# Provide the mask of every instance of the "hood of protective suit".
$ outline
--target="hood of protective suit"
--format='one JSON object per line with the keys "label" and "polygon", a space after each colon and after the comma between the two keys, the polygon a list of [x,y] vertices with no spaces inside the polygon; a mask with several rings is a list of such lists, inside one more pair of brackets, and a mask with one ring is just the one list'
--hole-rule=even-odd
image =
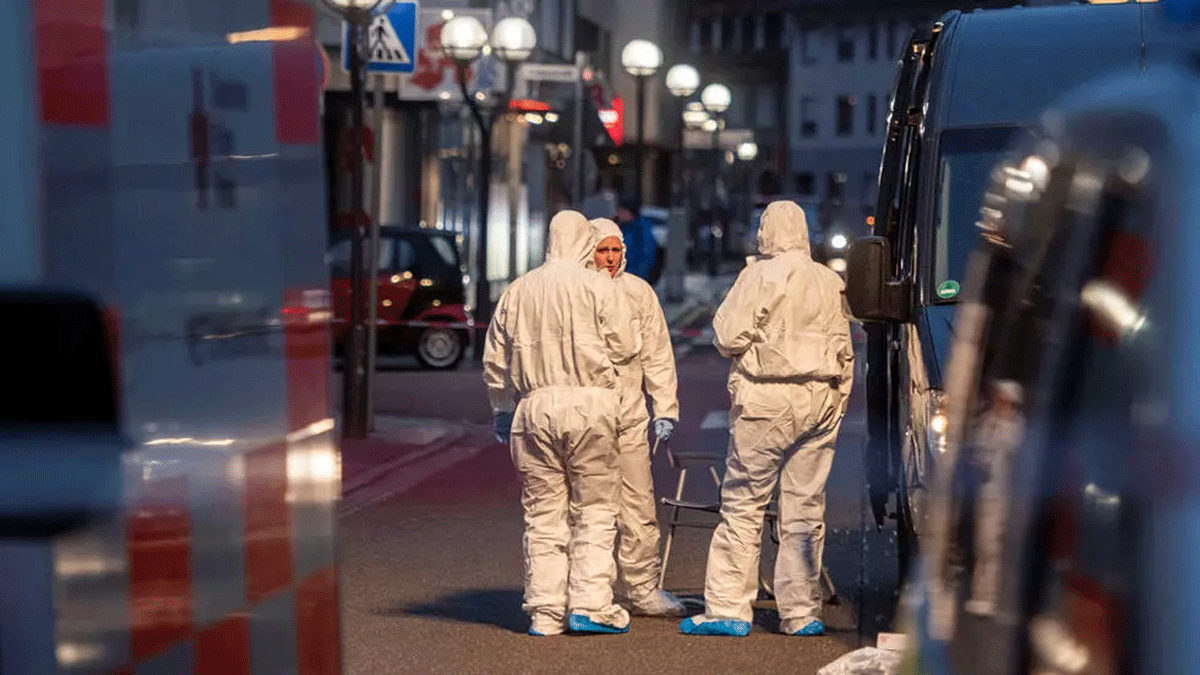
{"label": "hood of protective suit", "polygon": [[546,257],[547,261],[572,261],[586,266],[592,260],[595,247],[591,243],[591,229],[588,221],[580,212],[565,210],[555,214],[550,223]]}
{"label": "hood of protective suit", "polygon": [[626,249],[622,231],[614,221],[606,218],[598,218],[590,221],[590,230],[591,234],[590,249],[593,253],[589,256],[587,264],[590,269],[597,269],[594,258],[594,252],[602,241],[609,237],[616,237],[620,240],[622,249],[621,261],[613,278],[621,276],[625,272],[627,262]]}
{"label": "hood of protective suit", "polygon": [[770,203],[761,217],[758,233],[758,245],[759,253],[764,256],[773,256],[792,251],[802,251],[806,256],[811,254],[806,217],[802,208],[794,202],[783,200]]}

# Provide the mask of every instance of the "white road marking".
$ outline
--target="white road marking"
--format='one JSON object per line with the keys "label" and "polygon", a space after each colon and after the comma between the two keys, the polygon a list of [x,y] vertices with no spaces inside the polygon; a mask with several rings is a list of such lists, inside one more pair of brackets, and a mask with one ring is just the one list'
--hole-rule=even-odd
{"label": "white road marking", "polygon": [[701,423],[700,430],[721,429],[729,429],[728,418],[728,410],[715,410],[708,413]]}

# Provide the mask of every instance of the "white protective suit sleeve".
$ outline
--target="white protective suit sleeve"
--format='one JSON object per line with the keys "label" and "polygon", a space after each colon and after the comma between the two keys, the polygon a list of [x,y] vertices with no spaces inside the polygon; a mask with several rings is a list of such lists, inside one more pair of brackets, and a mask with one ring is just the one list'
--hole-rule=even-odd
{"label": "white protective suit sleeve", "polygon": [[511,339],[506,330],[507,307],[510,293],[517,284],[514,281],[501,297],[487,332],[483,360],[483,376],[493,414],[504,412],[510,413],[514,411],[516,406],[515,391],[509,376],[509,365],[511,361]]}
{"label": "white protective suit sleeve", "polygon": [[771,298],[764,291],[758,275],[749,273],[753,267],[749,266],[741,272],[715,314],[713,319],[714,337],[713,342],[722,356],[729,358],[744,353],[753,343],[762,341],[763,337],[761,327],[769,311],[763,302],[763,298]]}
{"label": "white protective suit sleeve", "polygon": [[677,391],[677,374],[673,347],[664,313],[656,295],[650,286],[636,277],[632,277],[643,289],[640,308],[642,341],[641,360],[645,392],[650,399],[654,419],[679,420],[679,405]]}

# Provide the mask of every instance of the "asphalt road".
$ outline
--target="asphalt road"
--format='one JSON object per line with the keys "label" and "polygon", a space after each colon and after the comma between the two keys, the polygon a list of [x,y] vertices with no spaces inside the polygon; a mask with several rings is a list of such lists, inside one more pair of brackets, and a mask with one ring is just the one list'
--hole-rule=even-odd
{"label": "asphalt road", "polygon": [[[526,635],[527,621],[521,610],[521,520],[518,478],[505,447],[490,440],[490,416],[477,368],[465,363],[458,371],[433,373],[404,365],[380,374],[376,407],[381,412],[415,418],[433,418],[461,425],[467,433],[432,459],[397,469],[372,488],[394,496],[354,511],[342,519],[340,534],[344,655],[347,673],[688,673],[812,673],[844,652],[874,642],[875,632],[891,625],[896,589],[894,539],[888,530],[878,531],[864,511],[861,450],[864,430],[859,394],[847,416],[828,487],[826,566],[838,591],[840,604],[826,606],[827,635],[819,638],[786,637],[774,632],[778,622],[770,601],[761,602],[752,636],[743,639],[686,637],[677,633],[677,620],[636,617],[628,635],[535,639]],[[679,359],[682,422],[671,446],[723,456],[727,441],[725,376],[728,364],[713,351],[700,348]],[[665,582],[670,591],[700,599],[710,529],[679,529]],[[685,498],[710,501],[717,493],[705,470],[690,473]],[[653,461],[659,495],[674,494],[677,475],[661,451]],[[764,550],[764,569],[774,560],[770,544]],[[712,518],[700,514],[690,520],[712,523]],[[669,516],[660,508],[660,524]]]}

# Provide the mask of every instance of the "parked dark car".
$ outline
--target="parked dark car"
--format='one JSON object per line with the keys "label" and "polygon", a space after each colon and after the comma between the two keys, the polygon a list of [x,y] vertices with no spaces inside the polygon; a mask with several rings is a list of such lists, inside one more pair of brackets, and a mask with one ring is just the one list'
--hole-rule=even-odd
{"label": "parked dark car", "polygon": [[[426,369],[452,369],[461,361],[468,348],[473,323],[465,307],[464,273],[456,238],[453,233],[437,230],[384,226],[380,233],[379,273],[376,279],[378,308],[377,329],[378,353],[384,355],[414,355]],[[343,353],[350,312],[350,232],[341,232],[334,235],[326,256],[330,272],[334,313],[333,339],[336,352]]]}

